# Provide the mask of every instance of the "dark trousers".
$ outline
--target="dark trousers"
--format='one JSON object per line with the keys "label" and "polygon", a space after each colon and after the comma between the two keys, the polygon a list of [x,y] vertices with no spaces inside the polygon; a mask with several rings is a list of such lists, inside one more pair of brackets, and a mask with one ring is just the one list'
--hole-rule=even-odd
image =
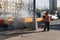
{"label": "dark trousers", "polygon": [[47,29],[48,32],[49,30],[49,22],[47,21],[45,22],[44,31]]}

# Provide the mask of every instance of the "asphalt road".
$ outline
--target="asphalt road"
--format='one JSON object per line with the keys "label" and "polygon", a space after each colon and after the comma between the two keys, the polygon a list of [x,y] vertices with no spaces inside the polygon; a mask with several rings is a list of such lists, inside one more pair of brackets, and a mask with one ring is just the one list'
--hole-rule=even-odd
{"label": "asphalt road", "polygon": [[60,19],[56,20],[50,21],[50,25],[53,25],[60,24]]}

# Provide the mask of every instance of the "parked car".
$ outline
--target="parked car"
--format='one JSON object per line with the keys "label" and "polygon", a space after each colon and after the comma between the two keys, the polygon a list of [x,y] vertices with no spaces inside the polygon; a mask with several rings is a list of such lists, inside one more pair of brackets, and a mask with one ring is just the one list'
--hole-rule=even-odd
{"label": "parked car", "polygon": [[51,20],[55,20],[59,18],[58,17],[56,13],[55,15],[50,14],[49,15],[51,19]]}

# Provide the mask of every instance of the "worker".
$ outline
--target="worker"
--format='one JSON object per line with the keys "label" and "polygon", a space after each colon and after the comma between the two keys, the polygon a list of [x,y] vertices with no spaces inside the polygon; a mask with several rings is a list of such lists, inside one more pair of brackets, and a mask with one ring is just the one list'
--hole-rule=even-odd
{"label": "worker", "polygon": [[3,20],[4,19],[0,18],[0,32],[2,30],[3,26]]}
{"label": "worker", "polygon": [[45,25],[44,30],[42,31],[46,31],[46,28],[48,32],[49,30],[50,18],[48,14],[48,12],[46,12],[45,15],[44,19]]}
{"label": "worker", "polygon": [[41,12],[37,11],[37,16],[38,18],[42,18],[42,16]]}

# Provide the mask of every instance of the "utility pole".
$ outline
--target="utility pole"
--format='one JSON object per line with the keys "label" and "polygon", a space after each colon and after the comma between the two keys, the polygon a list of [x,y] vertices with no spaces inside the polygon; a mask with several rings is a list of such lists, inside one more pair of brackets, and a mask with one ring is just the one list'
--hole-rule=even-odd
{"label": "utility pole", "polygon": [[36,17],[36,0],[33,0],[33,9],[34,15],[33,19],[34,25],[33,29],[36,30],[38,30],[38,27]]}

